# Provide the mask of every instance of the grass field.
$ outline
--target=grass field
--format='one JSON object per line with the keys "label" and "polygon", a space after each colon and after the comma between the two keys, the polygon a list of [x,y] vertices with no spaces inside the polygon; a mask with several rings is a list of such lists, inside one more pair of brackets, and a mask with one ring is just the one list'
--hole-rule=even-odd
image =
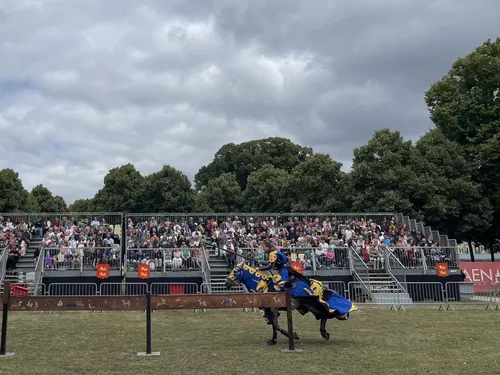
{"label": "grass field", "polygon": [[[432,308],[416,308],[403,312],[390,311],[386,308],[363,308],[347,322],[331,321],[327,325],[331,336],[328,342],[319,336],[319,323],[310,315],[302,316],[295,314],[295,330],[302,337],[296,344],[306,352],[285,354],[278,350],[287,346],[286,338],[280,336],[277,346],[269,347],[266,342],[270,335],[270,330],[258,313],[245,313],[240,310],[214,310],[197,314],[192,311],[153,312],[153,351],[161,351],[161,357],[145,358],[137,357],[136,352],[145,350],[145,314],[116,312],[93,313],[89,312],[47,313],[10,313],[7,351],[16,352],[14,357],[0,359],[0,374],[19,375],[60,375],[83,374],[101,375],[118,374],[126,375],[155,374],[308,374],[385,374],[489,374],[498,373],[500,366],[498,346],[500,330],[500,311],[483,311],[478,307],[445,312]],[[286,321],[283,315],[280,320],[285,327]]]}

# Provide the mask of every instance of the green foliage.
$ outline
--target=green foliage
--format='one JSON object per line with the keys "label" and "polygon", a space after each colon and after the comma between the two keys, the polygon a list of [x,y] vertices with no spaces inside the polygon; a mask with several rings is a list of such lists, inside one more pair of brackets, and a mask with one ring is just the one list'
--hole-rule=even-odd
{"label": "green foliage", "polygon": [[69,204],[68,211],[71,212],[95,212],[100,210],[95,209],[95,207],[94,203],[92,199],[76,199],[70,206]]}
{"label": "green foliage", "polygon": [[[7,169],[0,170],[0,212],[23,212],[29,203],[32,208],[33,200],[29,196],[29,194],[23,186],[22,182],[19,178],[19,174],[11,169],[7,168]],[[27,202],[29,198],[31,202]]]}
{"label": "green foliage", "polygon": [[99,190],[93,199],[92,205],[97,211],[104,212],[133,212],[141,208],[140,195],[145,181],[143,176],[136,170],[135,166],[130,163],[119,167],[111,169],[105,177],[103,188]]}
{"label": "green foliage", "polygon": [[484,233],[490,228],[492,216],[492,208],[488,199],[484,194],[481,185],[473,181],[472,176],[474,172],[473,166],[467,162],[466,153],[463,147],[445,137],[439,129],[433,129],[420,138],[416,144],[413,162],[413,167],[417,180],[412,197],[414,207],[426,220],[429,225],[451,236],[467,240],[479,240]]}
{"label": "green foliage", "polygon": [[195,185],[197,190],[201,190],[212,179],[226,173],[233,173],[242,190],[246,189],[248,176],[262,167],[267,164],[271,165],[277,168],[290,171],[312,154],[312,149],[308,147],[303,147],[296,144],[285,138],[274,137],[242,143],[237,145],[232,142],[223,146],[216,152],[214,159],[210,164],[201,168],[199,172],[195,175]]}
{"label": "green foliage", "polygon": [[287,194],[291,211],[296,212],[337,212],[342,211],[344,207],[341,194],[341,186],[344,181],[344,175],[341,170],[342,164],[332,160],[330,156],[326,154],[315,154],[298,165],[292,171],[287,188]]}
{"label": "green foliage", "polygon": [[139,197],[137,211],[140,212],[192,212],[195,205],[196,195],[187,177],[181,171],[166,165],[159,171],[151,174],[145,177],[143,185],[139,192]]}
{"label": "green foliage", "polygon": [[39,184],[33,188],[31,192],[31,196],[36,200],[40,212],[67,212],[67,207],[62,197],[58,196],[53,196],[51,192],[47,188],[41,184]]}
{"label": "green foliage", "polygon": [[354,210],[362,212],[374,212],[378,211],[387,212],[403,212],[414,217],[419,217],[413,207],[410,194],[414,189],[416,177],[412,169],[412,160],[413,148],[410,141],[404,141],[399,131],[391,131],[387,128],[375,132],[373,138],[369,140],[367,145],[355,149],[352,170],[349,179],[349,189]]}
{"label": "green foliage", "polygon": [[287,196],[287,190],[289,183],[289,172],[283,169],[276,168],[272,165],[266,164],[256,171],[251,173],[248,177],[248,182],[245,190],[243,194],[245,205],[245,212],[286,212],[290,211],[290,202]]}
{"label": "green foliage", "polygon": [[240,187],[236,179],[234,174],[225,173],[215,178],[210,180],[206,186],[202,189],[198,195],[197,204],[197,211],[204,212],[224,212],[228,213],[233,212],[237,212],[242,208],[243,199]]}
{"label": "green foliage", "polygon": [[493,220],[487,235],[489,241],[496,237],[500,236],[500,37],[493,42],[489,40],[468,55],[457,60],[447,74],[439,81],[432,85],[425,98],[432,120],[445,137],[457,143],[464,149],[467,162],[474,168],[471,177],[473,181],[481,185],[482,193],[487,196],[493,209]]}

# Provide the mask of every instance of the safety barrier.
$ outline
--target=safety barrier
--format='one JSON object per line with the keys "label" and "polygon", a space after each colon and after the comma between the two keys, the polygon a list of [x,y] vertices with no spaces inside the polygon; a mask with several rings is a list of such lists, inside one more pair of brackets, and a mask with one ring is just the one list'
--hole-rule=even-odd
{"label": "safety barrier", "polygon": [[292,303],[289,289],[284,293],[262,293],[203,295],[158,295],[152,296],[149,292],[145,295],[101,296],[92,295],[72,296],[11,296],[11,283],[3,283],[2,304],[2,322],[0,342],[0,357],[11,357],[15,354],[7,352],[7,339],[9,311],[30,311],[35,312],[50,311],[94,311],[98,310],[139,311],[146,311],[146,351],[137,353],[140,356],[158,356],[160,352],[152,352],[152,310],[192,309],[205,308],[214,309],[267,307],[272,308],[287,308],[287,323],[288,349],[282,349],[283,352],[300,352],[304,350],[295,348],[295,342],[293,324]]}
{"label": "safety barrier", "polygon": [[[482,306],[488,309],[500,310],[500,283],[458,282],[412,282],[402,283],[403,291],[392,282],[372,282],[368,283],[354,282],[345,283],[341,281],[322,281],[324,287],[335,291],[350,300],[357,305],[372,305],[391,306],[391,308],[403,309],[409,306],[437,306],[442,309],[453,309],[453,306]],[[195,283],[153,283],[149,284],[145,283],[103,283],[99,285],[95,283],[53,283],[48,285],[27,283],[17,285],[28,289],[19,288],[15,293],[20,296],[34,296],[38,295],[61,296],[99,295],[105,296],[126,295],[142,295],[149,292],[154,295],[181,295],[239,293],[248,293],[244,286],[236,286],[228,290],[224,283],[204,283],[199,286]]]}
{"label": "safety barrier", "polygon": [[152,283],[150,286],[150,290],[151,294],[156,295],[181,294],[199,294],[199,286],[195,283]]}
{"label": "safety barrier", "polygon": [[[197,283],[152,283],[148,287],[148,283],[101,283],[99,286],[95,283],[53,283],[48,285],[47,291],[42,283],[38,287],[38,295],[65,296],[90,295],[106,295],[110,296],[119,295],[143,295],[149,292],[154,295],[185,294],[199,294],[199,289]],[[30,288],[36,284],[29,284]],[[225,293],[229,292],[225,288]],[[33,291],[30,295],[35,295]]]}
{"label": "safety barrier", "polygon": [[228,290],[224,283],[202,283],[200,287],[200,293],[203,294],[212,294],[229,293],[227,292],[236,293],[246,293],[246,289],[244,286],[240,285],[232,287],[231,290]]}
{"label": "safety barrier", "polygon": [[147,283],[102,283],[99,287],[99,294],[102,295],[141,295],[145,294],[149,291]]}
{"label": "safety barrier", "polygon": [[86,295],[98,295],[98,287],[96,283],[53,283],[48,285],[48,295],[55,296],[63,296]]}

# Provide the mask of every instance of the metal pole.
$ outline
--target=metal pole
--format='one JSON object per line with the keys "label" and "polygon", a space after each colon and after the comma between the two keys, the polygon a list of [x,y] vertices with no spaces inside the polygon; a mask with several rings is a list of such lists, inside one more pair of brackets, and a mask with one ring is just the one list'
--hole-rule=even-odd
{"label": "metal pole", "polygon": [[287,314],[288,334],[289,338],[288,336],[289,351],[294,351],[295,349],[294,333],[293,328],[293,319],[292,312],[291,295],[290,290],[288,287],[286,290],[286,300]]}
{"label": "metal pole", "polygon": [[288,349],[283,349],[280,351],[287,353],[292,353],[303,352],[303,349],[295,349],[295,343],[293,326],[292,303],[292,299],[291,295],[290,288],[287,288],[285,293],[286,297],[287,318],[288,328],[288,339],[289,345]]}
{"label": "metal pole", "polygon": [[4,285],[2,300],[3,307],[2,316],[1,341],[0,339],[0,356],[7,356],[6,347],[7,330],[8,318],[9,302],[10,290],[11,286],[10,282],[6,282]]}
{"label": "metal pole", "polygon": [[151,343],[151,293],[148,291],[146,294],[146,347],[146,352],[147,356],[152,354]]}
{"label": "metal pole", "polygon": [[136,355],[146,357],[155,356],[159,356],[161,352],[152,352],[152,347],[151,343],[152,339],[151,316],[152,309],[151,304],[151,292],[148,290],[145,296],[146,300],[146,352],[140,352]]}

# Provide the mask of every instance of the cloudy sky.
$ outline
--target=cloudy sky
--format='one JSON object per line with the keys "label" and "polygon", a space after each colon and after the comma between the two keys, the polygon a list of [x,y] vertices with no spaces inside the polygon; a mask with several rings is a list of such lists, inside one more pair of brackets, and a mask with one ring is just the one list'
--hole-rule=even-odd
{"label": "cloudy sky", "polygon": [[500,1],[494,0],[86,0],[1,0],[0,8],[0,168],[10,167],[19,172],[27,189],[41,183],[71,203],[74,199],[90,197],[101,187],[103,177],[110,168],[131,162],[145,175],[169,164],[180,169],[192,178],[201,166],[210,162],[217,149],[224,144],[281,135],[330,155],[349,169],[353,148],[365,143],[379,127],[399,129],[409,139],[415,139],[431,127],[424,101],[424,93],[431,84],[443,76],[457,57],[466,55],[487,39],[499,36]]}

